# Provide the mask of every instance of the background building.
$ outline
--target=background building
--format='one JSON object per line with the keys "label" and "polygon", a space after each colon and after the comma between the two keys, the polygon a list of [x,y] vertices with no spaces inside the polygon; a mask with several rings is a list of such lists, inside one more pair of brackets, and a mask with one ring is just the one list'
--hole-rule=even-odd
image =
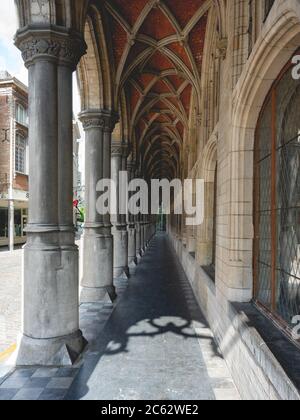
{"label": "background building", "polygon": [[81,159],[82,159],[80,147],[81,134],[79,126],[79,122],[74,117],[73,124],[73,180],[74,200],[78,200],[80,205],[83,205],[84,201],[84,194],[83,175],[81,171]]}
{"label": "background building", "polygon": [[25,85],[5,71],[0,72],[0,246],[9,246],[12,250],[15,244],[23,244],[26,240],[26,235],[24,231],[27,223],[29,192],[28,190],[28,93]]}

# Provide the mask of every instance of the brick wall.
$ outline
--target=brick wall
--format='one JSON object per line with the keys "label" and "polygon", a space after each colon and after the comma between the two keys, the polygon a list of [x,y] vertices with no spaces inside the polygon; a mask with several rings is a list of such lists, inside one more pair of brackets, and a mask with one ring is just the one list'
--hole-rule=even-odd
{"label": "brick wall", "polygon": [[9,140],[10,132],[8,131],[6,132],[2,130],[9,130],[10,126],[10,101],[9,96],[0,94],[0,191],[3,192],[6,190],[6,180],[8,176],[9,172],[10,143],[7,141],[5,141],[5,134]]}
{"label": "brick wall", "polygon": [[[10,135],[11,137],[10,128],[11,106],[12,100],[15,103],[19,103],[26,107],[28,100],[27,93],[16,84],[8,80],[1,85],[0,94],[0,192],[6,192],[8,188],[9,175],[10,171]],[[15,174],[13,185],[14,190],[28,191],[28,176],[19,174]],[[16,130],[20,130],[24,133],[27,133],[27,127],[24,127],[17,124]],[[5,134],[7,139],[9,141],[5,141]],[[6,133],[2,130],[8,130]]]}

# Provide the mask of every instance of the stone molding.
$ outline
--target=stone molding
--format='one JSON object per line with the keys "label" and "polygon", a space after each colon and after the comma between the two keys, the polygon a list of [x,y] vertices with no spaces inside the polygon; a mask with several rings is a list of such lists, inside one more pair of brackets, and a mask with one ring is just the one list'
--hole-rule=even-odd
{"label": "stone molding", "polygon": [[113,141],[111,147],[111,152],[112,156],[117,157],[122,157],[124,152],[123,148],[123,144],[119,142],[115,141]]}
{"label": "stone molding", "polygon": [[24,31],[18,32],[16,38],[16,45],[20,50],[26,66],[27,67],[31,66],[36,60],[48,58],[56,61],[61,64],[69,66],[75,70],[82,56],[85,55],[87,48],[86,44],[80,33],[69,33],[62,30],[54,29],[49,29],[45,30],[29,27]]}

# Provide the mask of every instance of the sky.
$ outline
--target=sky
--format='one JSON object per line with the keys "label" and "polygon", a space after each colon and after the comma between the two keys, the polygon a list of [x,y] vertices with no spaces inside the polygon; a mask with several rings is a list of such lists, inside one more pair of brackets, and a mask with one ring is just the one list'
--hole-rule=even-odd
{"label": "sky", "polygon": [[[18,79],[26,85],[28,84],[28,73],[25,67],[19,50],[14,45],[14,36],[17,30],[18,26],[17,12],[15,7],[14,0],[0,0],[0,70],[7,70],[10,74]],[[74,100],[73,107],[76,114],[80,113],[80,100],[75,75],[74,78]]]}
{"label": "sky", "polygon": [[[28,84],[28,73],[25,67],[19,50],[14,45],[14,36],[18,27],[18,20],[14,0],[0,0],[0,70],[7,70],[12,76],[17,78],[27,86]],[[74,89],[73,111],[77,116],[81,109],[79,93],[76,78],[74,73],[73,83]],[[81,166],[83,165],[83,156],[80,160]],[[80,123],[80,129],[82,134],[82,128]],[[80,170],[84,170],[83,166]],[[79,152],[82,156],[82,151]]]}
{"label": "sky", "polygon": [[2,0],[0,3],[0,70],[7,70],[9,73],[17,78],[27,85],[28,76],[27,75],[27,71],[23,63],[20,52],[14,45],[13,39],[17,29],[17,15],[14,3],[14,0]]}

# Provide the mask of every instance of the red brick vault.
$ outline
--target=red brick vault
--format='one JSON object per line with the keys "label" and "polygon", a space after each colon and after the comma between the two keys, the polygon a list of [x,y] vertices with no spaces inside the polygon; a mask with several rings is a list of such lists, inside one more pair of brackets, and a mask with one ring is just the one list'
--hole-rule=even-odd
{"label": "red brick vault", "polygon": [[[199,116],[200,100],[201,72],[204,50],[204,45],[208,14],[211,2],[203,0],[166,0],[154,2],[145,0],[112,0],[104,2],[108,40],[111,44],[109,50],[111,54],[110,62],[114,69],[116,91],[114,95],[117,101],[125,103],[126,112],[122,114],[121,123],[123,127],[122,134],[128,136],[134,157],[138,156],[145,175],[154,178],[174,178],[182,175],[180,170],[182,157],[181,153],[185,138],[188,134],[192,111]],[[90,30],[95,27],[95,21],[89,21]],[[95,8],[100,6],[95,1]],[[87,62],[88,58],[82,60]]]}

